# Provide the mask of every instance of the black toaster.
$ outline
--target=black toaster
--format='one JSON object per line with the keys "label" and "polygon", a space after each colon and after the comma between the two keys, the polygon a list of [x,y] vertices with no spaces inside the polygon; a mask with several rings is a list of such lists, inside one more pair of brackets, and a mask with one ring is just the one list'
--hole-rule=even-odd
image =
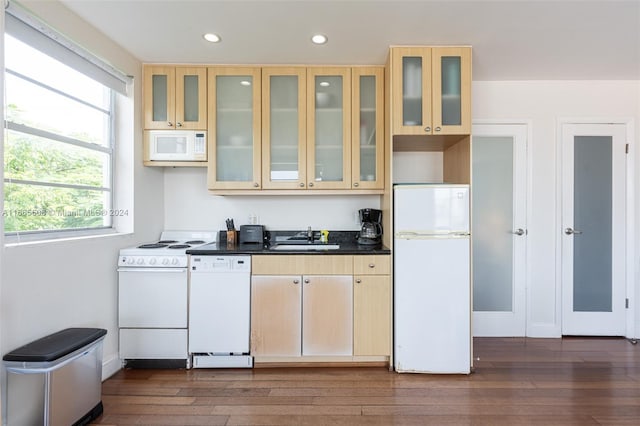
{"label": "black toaster", "polygon": [[264,240],[265,229],[263,225],[240,225],[239,242],[241,244],[263,244]]}

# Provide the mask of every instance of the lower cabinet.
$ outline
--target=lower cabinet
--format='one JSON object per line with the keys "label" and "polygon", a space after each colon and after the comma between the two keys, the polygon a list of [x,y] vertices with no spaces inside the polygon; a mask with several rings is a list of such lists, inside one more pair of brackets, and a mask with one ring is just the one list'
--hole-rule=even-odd
{"label": "lower cabinet", "polygon": [[389,255],[362,255],[353,257],[354,287],[354,355],[361,356],[374,356],[378,355],[391,356],[392,315],[391,310],[392,301],[391,294],[391,264]]}
{"label": "lower cabinet", "polygon": [[303,276],[302,305],[302,356],[336,356],[340,355],[351,356],[353,352],[353,276]]}
{"label": "lower cabinet", "polygon": [[254,275],[252,279],[251,300],[251,354],[255,356],[301,356],[302,337],[301,332],[302,317],[301,304],[302,288],[300,276],[264,276]]}
{"label": "lower cabinet", "polygon": [[299,276],[292,275],[280,276],[253,275],[252,284],[251,339],[251,353],[255,356],[328,356],[351,355],[353,351],[352,322],[353,315],[352,276],[323,276],[319,275]]}
{"label": "lower cabinet", "polygon": [[354,333],[354,355],[362,356],[389,355],[391,346],[391,292],[390,277],[386,275],[356,275],[354,279],[354,318],[353,323]]}
{"label": "lower cabinet", "polygon": [[278,256],[260,255],[252,257],[251,342],[251,353],[258,362],[332,361],[347,362],[389,361],[391,353],[391,300],[390,255],[363,256],[339,255],[304,255]]}

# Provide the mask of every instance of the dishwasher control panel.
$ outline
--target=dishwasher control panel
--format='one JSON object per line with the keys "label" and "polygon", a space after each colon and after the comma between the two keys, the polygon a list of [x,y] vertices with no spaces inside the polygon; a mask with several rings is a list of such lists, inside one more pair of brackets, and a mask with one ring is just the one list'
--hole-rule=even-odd
{"label": "dishwasher control panel", "polygon": [[192,272],[241,272],[250,273],[251,269],[251,256],[207,256],[199,255],[197,256],[191,256],[190,268]]}

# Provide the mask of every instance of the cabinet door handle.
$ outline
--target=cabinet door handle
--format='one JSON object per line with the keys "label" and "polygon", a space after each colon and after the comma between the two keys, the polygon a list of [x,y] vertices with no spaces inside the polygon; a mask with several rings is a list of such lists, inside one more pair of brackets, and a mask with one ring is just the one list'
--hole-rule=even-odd
{"label": "cabinet door handle", "polygon": [[360,279],[356,279],[356,283],[360,283],[363,281]]}
{"label": "cabinet door handle", "polygon": [[176,127],[182,127],[183,126],[181,122],[177,122],[176,125]]}
{"label": "cabinet door handle", "polygon": [[299,185],[302,189],[304,187],[304,183],[302,182],[300,182]]}
{"label": "cabinet door handle", "polygon": [[424,130],[425,132],[429,132],[431,131],[431,127],[425,127]]}
{"label": "cabinet door handle", "polygon": [[304,283],[307,284],[311,283],[310,282],[310,280],[308,279],[304,279]]}
{"label": "cabinet door handle", "polygon": [[308,186],[311,187],[313,187],[313,185],[314,187],[313,182],[310,182]]}
{"label": "cabinet door handle", "polygon": [[257,182],[252,185],[256,188],[260,187],[259,186],[259,185]]}
{"label": "cabinet door handle", "polygon": [[441,131],[441,127],[436,127],[435,130],[437,132]]}
{"label": "cabinet door handle", "polygon": [[356,181],[353,185],[354,187],[358,187],[359,185],[358,181],[357,183]]}
{"label": "cabinet door handle", "polygon": [[293,284],[299,284],[300,281],[298,279],[294,279],[293,282]]}
{"label": "cabinet door handle", "polygon": [[367,266],[370,268],[375,268],[375,264],[372,263]]}
{"label": "cabinet door handle", "polygon": [[173,127],[173,123],[172,122],[168,122],[167,124],[169,127]]}

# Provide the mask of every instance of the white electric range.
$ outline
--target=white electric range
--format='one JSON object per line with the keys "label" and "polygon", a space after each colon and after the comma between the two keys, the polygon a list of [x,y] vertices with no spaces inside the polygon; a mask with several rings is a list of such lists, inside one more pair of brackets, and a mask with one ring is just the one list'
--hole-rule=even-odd
{"label": "white electric range", "polygon": [[118,262],[118,305],[120,357],[126,366],[155,367],[175,367],[190,368],[188,349],[188,257],[185,250],[216,241],[217,231],[163,231],[159,240],[120,250]]}

